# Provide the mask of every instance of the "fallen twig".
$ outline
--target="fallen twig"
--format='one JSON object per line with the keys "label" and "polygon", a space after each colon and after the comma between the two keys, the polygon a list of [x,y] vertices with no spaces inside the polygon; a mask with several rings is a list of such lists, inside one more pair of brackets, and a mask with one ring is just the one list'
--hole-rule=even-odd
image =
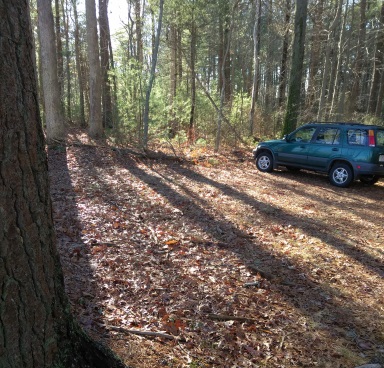
{"label": "fallen twig", "polygon": [[127,334],[134,334],[142,336],[157,337],[165,338],[167,339],[174,340],[175,338],[174,336],[164,333],[160,332],[146,331],[127,329],[115,326],[110,326],[109,324],[108,328],[112,330],[117,332],[121,332]]}

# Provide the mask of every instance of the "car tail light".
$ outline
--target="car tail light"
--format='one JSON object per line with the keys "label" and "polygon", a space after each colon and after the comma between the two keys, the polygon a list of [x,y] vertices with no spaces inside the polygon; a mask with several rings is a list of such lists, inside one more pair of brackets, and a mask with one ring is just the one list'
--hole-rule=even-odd
{"label": "car tail light", "polygon": [[375,147],[375,139],[374,130],[369,130],[368,132],[369,146],[374,147]]}

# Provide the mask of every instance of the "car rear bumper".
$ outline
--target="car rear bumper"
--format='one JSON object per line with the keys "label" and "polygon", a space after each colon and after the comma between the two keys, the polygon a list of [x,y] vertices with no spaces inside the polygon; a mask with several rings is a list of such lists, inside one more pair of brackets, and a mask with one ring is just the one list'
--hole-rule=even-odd
{"label": "car rear bumper", "polygon": [[384,163],[382,164],[376,164],[362,163],[358,163],[354,165],[355,174],[357,177],[361,175],[375,175],[379,176],[384,177]]}

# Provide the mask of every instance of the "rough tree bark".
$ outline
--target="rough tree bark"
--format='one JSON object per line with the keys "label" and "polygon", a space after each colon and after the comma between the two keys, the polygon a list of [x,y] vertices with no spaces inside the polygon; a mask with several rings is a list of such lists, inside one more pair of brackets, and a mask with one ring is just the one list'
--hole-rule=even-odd
{"label": "rough tree bark", "polygon": [[27,0],[0,0],[0,81],[0,164],[0,367],[4,368],[105,367],[125,367],[122,363],[89,339],[76,324],[69,311],[69,304],[65,295],[63,277],[57,249],[52,216],[44,140],[38,106],[33,53],[33,45]]}

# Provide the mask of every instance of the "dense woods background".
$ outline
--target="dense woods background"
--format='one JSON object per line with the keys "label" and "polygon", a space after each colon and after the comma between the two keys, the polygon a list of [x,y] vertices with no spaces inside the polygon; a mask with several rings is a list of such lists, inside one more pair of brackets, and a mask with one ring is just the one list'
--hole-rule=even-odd
{"label": "dense woods background", "polygon": [[[106,131],[120,140],[145,147],[155,140],[169,140],[173,143],[211,145],[218,150],[223,143],[233,146],[259,138],[278,136],[309,120],[358,120],[368,123],[382,123],[383,98],[384,2],[376,0],[219,0],[215,1],[197,0],[127,0],[127,14],[121,14],[121,30],[111,35],[107,9],[115,0],[53,0],[31,0],[31,14],[34,21],[36,50],[42,110],[45,111],[48,139],[62,139],[63,129],[49,129],[50,125],[89,127],[91,136],[101,136]],[[46,95],[55,96],[46,86],[58,85],[60,98],[56,109],[65,119],[51,117]],[[52,59],[56,60],[58,81],[44,84],[44,76],[49,67],[43,64]],[[45,50],[49,44],[44,37],[48,32],[55,38],[56,49],[47,54]],[[45,11],[50,11],[53,22],[37,22]]]}

